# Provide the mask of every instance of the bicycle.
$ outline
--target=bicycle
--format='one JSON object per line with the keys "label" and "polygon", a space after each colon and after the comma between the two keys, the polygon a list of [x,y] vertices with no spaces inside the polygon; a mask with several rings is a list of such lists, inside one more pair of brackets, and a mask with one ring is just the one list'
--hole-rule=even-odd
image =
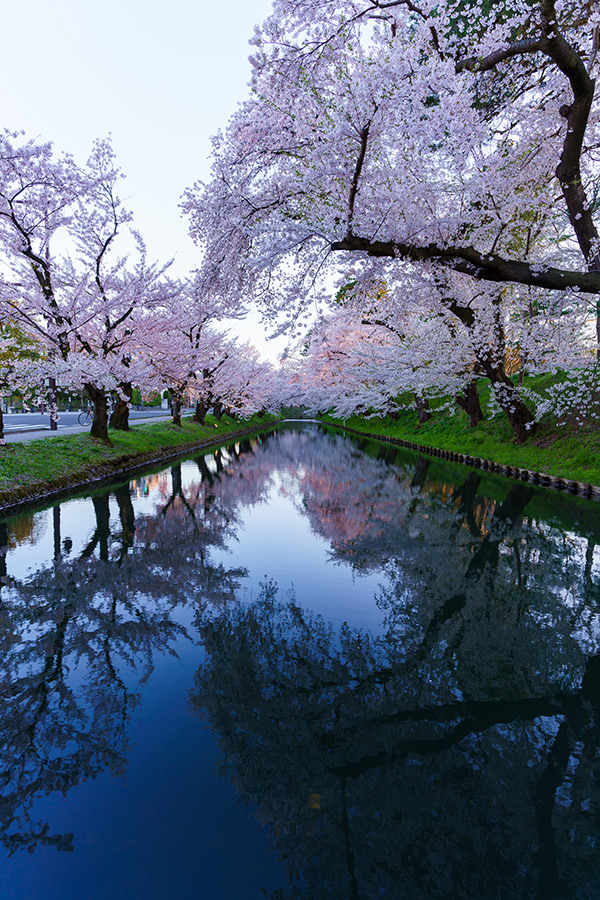
{"label": "bicycle", "polygon": [[84,426],[92,424],[93,418],[92,409],[88,408],[82,411],[81,411],[78,417],[78,421],[80,425]]}

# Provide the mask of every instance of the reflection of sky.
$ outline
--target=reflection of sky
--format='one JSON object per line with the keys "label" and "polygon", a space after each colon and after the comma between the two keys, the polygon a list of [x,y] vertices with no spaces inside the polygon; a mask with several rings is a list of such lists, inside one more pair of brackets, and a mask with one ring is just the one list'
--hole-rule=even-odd
{"label": "reflection of sky", "polygon": [[[292,492],[298,489],[298,481],[278,472],[271,481],[267,502],[241,509],[241,526],[237,532],[237,539],[225,550],[212,549],[211,557],[228,568],[246,568],[249,576],[242,580],[238,599],[251,601],[259,594],[261,580],[272,579],[278,584],[282,598],[292,592],[297,603],[331,620],[336,626],[346,620],[352,627],[378,630],[382,618],[373,598],[386,578],[381,574],[358,575],[348,566],[331,561],[329,545],[311,529],[309,519],[298,511],[299,497]],[[45,567],[54,555],[53,510],[49,509],[35,514],[35,543],[27,539],[8,553],[7,564],[9,577],[24,578]],[[73,542],[68,558],[74,559],[80,555],[92,537],[97,523],[90,497],[64,502],[60,508],[60,527],[63,552],[65,539]],[[131,491],[136,518],[155,514],[158,506],[167,501],[171,491],[171,473],[167,470],[159,475],[136,479]],[[181,465],[184,492],[199,481],[199,472],[196,462],[188,461]],[[110,534],[118,533],[121,529],[117,501],[110,495]],[[206,459],[209,470],[216,471],[215,459],[209,455]],[[223,453],[223,463],[228,464],[227,453]]]}
{"label": "reflection of sky", "polygon": [[240,599],[252,599],[260,592],[259,583],[267,577],[278,583],[281,599],[292,589],[296,602],[301,606],[320,614],[337,625],[345,621],[355,628],[377,629],[382,617],[374,602],[374,596],[385,577],[381,574],[356,576],[350,567],[329,561],[329,546],[312,531],[308,518],[301,515],[294,506],[294,497],[281,496],[279,480],[275,479],[270,489],[268,504],[260,504],[243,512],[243,523],[237,535],[237,541],[230,546],[229,551],[221,554],[215,553],[213,557],[229,567],[247,567],[249,577],[242,582],[243,592]]}
{"label": "reflection of sky", "polygon": [[[35,514],[34,540],[25,540],[7,555],[7,570],[9,577],[22,579],[46,567],[54,556],[53,508]],[[63,503],[60,507],[60,519],[61,543],[68,539],[73,543],[68,556],[72,558],[79,556],[92,536],[96,526],[94,509],[90,498],[80,498]],[[111,512],[111,527],[117,527],[118,511],[115,500],[111,498],[110,508]]]}
{"label": "reflection of sky", "polygon": [[[54,558],[54,510],[51,508],[34,513],[35,523],[32,536],[10,550],[7,556],[7,569],[9,577],[22,579],[42,569]],[[94,508],[90,497],[82,497],[63,502],[60,506],[61,551],[66,558],[74,559],[80,555],[90,540],[96,528],[96,522]],[[140,478],[135,484],[138,489],[133,492],[132,501],[136,516],[155,514],[157,505],[162,499],[156,476],[146,479]],[[109,499],[111,535],[121,530],[118,505],[112,494]],[[72,542],[72,548],[67,552],[63,544],[68,540]],[[163,484],[168,477],[167,484],[170,488],[170,477],[164,474]],[[150,483],[148,494],[144,493],[144,486]]]}
{"label": "reflection of sky", "polygon": [[[285,882],[283,867],[269,847],[268,831],[239,803],[235,789],[226,779],[215,777],[218,753],[214,737],[189,707],[189,692],[203,650],[190,640],[177,641],[177,655],[155,655],[155,670],[143,689],[143,702],[133,713],[127,729],[130,747],[123,778],[115,778],[106,772],[71,789],[65,797],[59,792],[35,800],[34,815],[50,823],[50,832],[74,832],[74,853],[57,852],[53,847],[37,847],[32,856],[22,851],[8,858],[0,850],[0,900],[169,900],[173,898],[211,900],[239,900],[263,897],[263,887],[271,891]],[[173,617],[190,627],[191,611],[178,609]],[[135,672],[121,673],[136,690]]]}
{"label": "reflection of sky", "polygon": [[[115,751],[124,757],[123,777],[104,772],[71,788],[65,798],[59,792],[35,798],[32,818],[49,824],[50,832],[74,832],[74,854],[39,846],[32,855],[19,851],[9,858],[0,857],[0,900],[104,900],[104,898],[258,898],[285,881],[266,832],[239,804],[232,784],[214,775],[219,752],[213,737],[190,708],[189,693],[204,655],[194,626],[194,606],[170,606],[168,582],[159,598],[135,593],[132,609],[119,613],[122,597],[113,597],[102,580],[102,565],[90,571],[99,577],[98,595],[89,608],[106,616],[86,619],[87,609],[77,610],[70,628],[69,658],[64,659],[65,684],[79,692],[78,709],[90,716],[82,719],[82,734],[89,735],[96,728],[110,747],[118,717],[105,714],[123,699],[122,679],[127,686],[130,719],[122,745],[115,739]],[[309,458],[302,468],[293,452],[296,442],[276,442],[236,461],[223,451],[222,462],[231,468],[217,476],[208,491],[215,500],[208,513],[206,554],[211,563],[248,570],[248,577],[240,577],[239,600],[250,602],[260,594],[260,582],[274,580],[279,588],[279,599],[293,595],[297,603],[337,625],[346,620],[354,628],[381,629],[382,614],[374,602],[383,574],[358,575],[344,561],[333,561],[327,535],[338,542],[370,522],[372,503],[364,516],[354,518],[355,529],[338,528],[351,515],[350,504],[364,495],[354,485],[361,472],[366,479],[371,470],[376,491],[364,497],[383,496],[382,466],[365,458],[362,470],[353,455],[343,466],[339,456]],[[545,688],[546,663],[533,672],[536,648],[547,657],[550,685],[564,663],[563,643],[572,654],[576,629],[578,643],[597,653],[597,621],[582,613],[568,591],[569,616],[563,618],[550,617],[527,576],[547,567],[552,580],[548,606],[555,617],[557,609],[554,598],[565,584],[584,584],[581,567],[588,541],[568,532],[554,538],[551,525],[544,540],[532,524],[520,543],[510,536],[499,547],[506,568],[499,577],[511,576],[509,548],[518,548],[524,574],[523,592],[531,591],[531,606],[512,630],[510,611],[520,607],[514,597],[507,597],[506,609],[493,596],[484,611],[476,593],[460,618],[467,624],[455,679],[454,659],[447,669],[440,668],[455,635],[453,620],[440,630],[430,674],[443,673],[443,694],[453,699],[472,696],[473,686],[487,698],[494,683],[521,690],[524,676]],[[22,544],[8,554],[8,577],[19,578],[53,564],[54,517],[52,509],[25,518],[11,535],[23,534]],[[120,655],[121,639],[127,645],[127,626],[155,613],[159,626],[170,619],[184,626],[187,637],[157,642],[147,682],[140,683],[146,671],[143,649],[130,666],[126,654]],[[139,570],[144,566],[144,535],[154,534],[141,520],[158,512],[172,497],[170,469],[132,481],[130,494],[138,527]],[[442,590],[430,610],[423,603],[425,621],[446,596],[438,569],[450,555],[426,494],[409,526],[429,543],[426,561]],[[41,673],[63,619],[32,615],[29,637],[31,655],[17,656],[9,675]],[[69,558],[76,559],[88,544],[97,525],[91,498],[75,499],[60,508],[62,544],[68,539],[73,543]],[[178,548],[188,555],[193,538],[189,515],[179,498],[167,510],[163,538],[176,575]],[[559,717],[538,717],[527,747],[526,774],[533,761],[540,766],[560,723]],[[493,735],[486,720],[481,727],[500,751],[514,739],[518,769],[520,732],[500,718]],[[191,499],[201,476],[196,461],[181,463],[181,485]],[[112,548],[117,556],[122,525],[114,492],[109,497]],[[435,678],[417,676],[419,703],[429,703],[437,689]],[[236,536],[227,550],[211,547],[210,540],[232,521]],[[51,737],[39,757],[61,759],[70,750]],[[59,679],[43,681],[53,709],[61,712]],[[398,494],[390,493],[391,509],[412,497],[405,472]],[[575,686],[582,670],[578,653],[568,660],[568,675]],[[108,620],[106,610],[117,599],[117,630],[102,629]],[[404,517],[392,520],[392,545],[402,533]],[[330,502],[335,515],[318,517],[319,502]],[[556,558],[539,559],[545,548],[556,544]],[[33,637],[48,631],[36,657]],[[217,473],[214,454],[205,457],[208,470]],[[37,701],[35,690],[22,692],[23,702]],[[76,664],[80,646],[93,651]],[[390,509],[379,507],[384,525],[389,521]],[[486,773],[474,754],[473,771]],[[204,516],[204,498],[200,495],[197,512]],[[95,692],[95,672],[105,677]],[[420,609],[411,609],[418,631]],[[302,485],[311,491],[306,509]],[[530,623],[542,621],[546,628],[530,629]],[[15,744],[7,743],[12,761]]]}

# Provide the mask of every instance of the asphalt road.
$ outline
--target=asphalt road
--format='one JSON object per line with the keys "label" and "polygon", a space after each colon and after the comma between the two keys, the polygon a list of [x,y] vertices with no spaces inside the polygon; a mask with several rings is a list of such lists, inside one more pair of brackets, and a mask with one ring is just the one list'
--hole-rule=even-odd
{"label": "asphalt road", "polygon": [[[90,425],[81,426],[78,422],[79,411],[63,412],[59,413],[58,428],[55,432],[50,430],[50,420],[47,414],[43,415],[38,412],[3,414],[5,441],[10,442],[51,437],[61,434],[69,434],[89,431]],[[154,420],[158,421],[171,419],[169,411],[153,407],[149,407],[142,410],[130,409],[130,420],[136,420],[149,421]]]}

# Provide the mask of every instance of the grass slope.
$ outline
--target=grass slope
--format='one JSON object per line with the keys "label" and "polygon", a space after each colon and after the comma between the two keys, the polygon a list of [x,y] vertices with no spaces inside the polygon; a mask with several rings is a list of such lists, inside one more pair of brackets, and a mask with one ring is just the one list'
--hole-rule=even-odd
{"label": "grass slope", "polygon": [[0,506],[36,498],[46,493],[110,476],[133,466],[202,444],[217,443],[236,433],[261,430],[277,420],[274,416],[255,417],[241,421],[225,416],[219,421],[208,415],[205,426],[198,425],[189,418],[183,419],[181,429],[168,422],[133,425],[129,432],[109,430],[110,444],[91,438],[89,434],[66,435],[23,442],[15,442],[0,448]]}
{"label": "grass slope", "polygon": [[460,410],[453,414],[447,411],[434,413],[430,420],[419,427],[416,412],[405,410],[397,420],[381,417],[366,418],[355,416],[342,421],[329,416],[322,416],[323,421],[349,427],[369,434],[395,437],[421,445],[488,459],[500,464],[514,466],[571,480],[600,485],[600,429],[594,424],[556,426],[555,424],[542,422],[538,427],[536,435],[524,444],[516,444],[508,422],[499,417],[482,421],[475,429],[470,428],[466,414]]}

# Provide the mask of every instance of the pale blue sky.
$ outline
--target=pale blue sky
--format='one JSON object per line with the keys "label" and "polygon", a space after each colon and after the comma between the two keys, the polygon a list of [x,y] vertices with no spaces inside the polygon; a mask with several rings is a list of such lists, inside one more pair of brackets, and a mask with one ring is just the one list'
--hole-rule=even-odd
{"label": "pale blue sky", "polygon": [[184,188],[209,173],[210,136],[227,121],[239,101],[247,95],[249,42],[254,24],[262,21],[270,10],[270,0],[231,0],[225,3],[184,0],[105,0],[102,4],[76,0],[31,0],[24,6],[5,4],[3,10],[3,75],[0,92],[3,126],[48,140],[82,160],[86,158],[93,139],[111,134],[119,163],[127,175],[124,191],[135,214],[137,226],[146,238],[151,256],[166,258],[179,250],[178,268],[187,271],[197,257],[188,247],[187,227],[180,217],[177,203]]}
{"label": "pale blue sky", "polygon": [[184,187],[209,176],[210,136],[225,124],[238,103],[247,95],[249,41],[255,24],[261,23],[270,11],[270,0],[230,0],[224,4],[202,0],[105,0],[102,4],[79,0],[30,0],[25,6],[4,3],[2,19],[3,37],[0,101],[2,126],[53,142],[56,148],[71,152],[80,162],[86,159],[93,139],[111,134],[119,164],[128,177],[121,191],[134,213],[136,224],[147,242],[149,257],[164,260],[176,255],[174,272],[185,275],[199,260],[177,206]]}

